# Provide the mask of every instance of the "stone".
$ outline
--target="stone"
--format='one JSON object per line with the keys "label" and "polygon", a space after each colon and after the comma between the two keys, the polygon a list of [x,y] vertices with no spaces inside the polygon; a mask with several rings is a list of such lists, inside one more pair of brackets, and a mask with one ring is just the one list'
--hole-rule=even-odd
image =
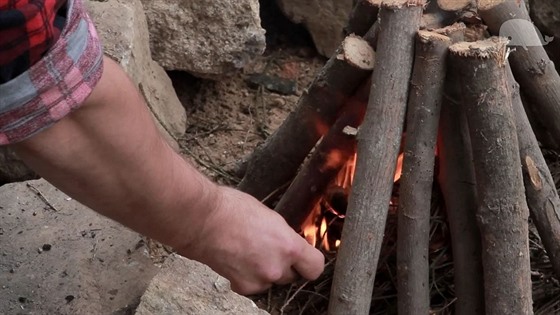
{"label": "stone", "polygon": [[159,269],[153,262],[146,243],[140,235],[117,223],[98,214],[69,197],[42,179],[0,186],[0,287],[2,295],[0,302],[0,314],[130,314],[138,303],[150,281],[157,273]]}
{"label": "stone", "polygon": [[327,57],[332,55],[343,40],[343,30],[346,25],[353,6],[353,0],[329,0],[325,1],[317,0],[277,0],[279,7],[290,20],[298,24],[303,23],[309,32],[319,53]]}
{"label": "stone", "polygon": [[15,153],[15,152],[8,147],[4,146],[0,146],[0,185],[4,184],[9,183],[34,179],[38,178],[38,175],[23,163],[23,162]]}
{"label": "stone", "polygon": [[[536,25],[539,29],[542,32],[549,35],[560,36],[560,5],[558,4],[558,0],[530,0],[530,8],[531,16]],[[554,40],[560,40],[559,38]]]}
{"label": "stone", "polygon": [[206,265],[187,259],[173,253],[165,262],[160,271],[152,281],[144,294],[135,315],[168,314],[166,315],[200,314],[227,315],[225,314],[263,315],[268,313],[260,309],[250,300],[231,291],[229,281],[219,275]]}
{"label": "stone", "polygon": [[247,65],[255,57],[263,53],[265,48],[265,30],[260,26],[259,5],[258,0],[223,0],[217,1],[195,0],[141,0],[145,8],[150,30],[150,42],[153,58],[167,70],[182,70],[199,77],[214,79],[219,79],[228,74]]}
{"label": "stone", "polygon": [[560,6],[558,0],[530,0],[530,9],[531,17],[538,29],[545,35],[553,36],[553,40],[545,45],[545,49],[555,64],[557,71],[560,71]]}
{"label": "stone", "polygon": [[164,69],[152,59],[149,44],[149,35],[147,22],[140,0],[110,0],[103,2],[91,1],[87,1],[90,15],[103,42],[105,54],[119,63],[137,86],[144,97],[160,129],[173,146],[177,149],[176,139],[184,135],[186,128],[186,112],[177,96],[170,79]]}

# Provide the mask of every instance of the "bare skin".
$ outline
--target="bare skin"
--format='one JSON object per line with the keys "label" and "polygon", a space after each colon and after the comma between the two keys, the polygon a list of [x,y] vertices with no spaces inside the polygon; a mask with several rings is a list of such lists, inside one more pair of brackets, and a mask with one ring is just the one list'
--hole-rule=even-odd
{"label": "bare skin", "polygon": [[87,206],[141,233],[174,247],[183,256],[203,262],[231,281],[234,290],[242,294],[251,294],[264,291],[272,285],[289,283],[301,276],[308,279],[315,279],[323,272],[324,256],[292,230],[280,216],[250,196],[233,189],[216,185],[197,171],[171,148],[161,137],[143,100],[130,80],[117,64],[105,57],[102,78],[82,107],[66,117],[52,127],[29,139],[13,146],[26,163],[58,188]]}

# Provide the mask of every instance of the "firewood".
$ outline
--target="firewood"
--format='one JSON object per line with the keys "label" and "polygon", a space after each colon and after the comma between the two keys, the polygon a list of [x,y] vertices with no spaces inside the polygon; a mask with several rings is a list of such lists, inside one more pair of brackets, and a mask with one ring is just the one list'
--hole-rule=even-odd
{"label": "firewood", "polygon": [[370,98],[364,121],[358,133],[358,153],[357,168],[349,203],[336,264],[329,307],[329,314],[367,314],[370,306],[374,282],[393,184],[397,158],[403,128],[414,55],[414,40],[419,27],[425,0],[388,0],[383,2],[380,9],[378,47],[376,62],[376,69],[373,74]]}
{"label": "firewood", "polygon": [[298,231],[305,220],[327,189],[329,185],[347,162],[356,153],[356,135],[348,132],[348,126],[356,131],[363,119],[369,96],[370,80],[367,80],[353,97],[348,100],[340,116],[319,144],[308,161],[303,166],[288,189],[284,194],[275,208],[277,212],[283,216],[291,227]]}
{"label": "firewood", "polygon": [[523,0],[479,0],[479,13],[493,35],[508,36],[512,39],[511,45],[515,45],[515,50],[511,52],[510,61],[511,67],[517,81],[520,85],[522,90],[527,97],[532,108],[530,108],[536,118],[545,126],[546,130],[552,134],[554,143],[546,143],[556,148],[560,148],[560,99],[560,77],[543,46],[543,39],[539,35],[531,22]]}
{"label": "firewood", "polygon": [[449,37],[452,41],[454,43],[459,42],[464,40],[464,36],[466,28],[465,24],[461,22],[460,22],[441,28],[433,30],[435,32],[442,35]]}
{"label": "firewood", "polygon": [[551,174],[525,112],[520,95],[519,86],[515,80],[510,68],[508,66],[508,83],[512,91],[512,101],[514,112],[522,166],[527,200],[532,218],[545,247],[556,275],[560,278],[560,199]]}
{"label": "firewood", "polygon": [[484,275],[486,314],[490,315],[505,314],[532,314],[532,305],[529,250],[528,239],[528,220],[529,212],[523,188],[523,180],[513,110],[507,82],[506,68],[507,62],[507,39],[494,37],[488,40],[471,43],[466,42],[455,44],[450,48],[451,60],[456,65],[462,80],[462,97],[469,126],[474,162],[479,206],[477,216],[482,238],[482,256]]}
{"label": "firewood", "polygon": [[458,12],[463,11],[469,8],[470,7],[474,6],[474,1],[472,0],[437,0],[437,3],[439,7],[443,10],[448,11],[454,11]]}
{"label": "firewood", "polygon": [[301,97],[295,110],[288,117],[277,131],[261,146],[254,153],[247,162],[247,168],[245,175],[238,188],[261,200],[279,187],[289,182],[294,176],[300,165],[320,138],[326,133],[335,120],[344,103],[357,89],[372,71],[374,63],[374,52],[368,43],[359,37],[351,35],[346,38],[337,51],[328,61],[309,88]]}
{"label": "firewood", "polygon": [[378,14],[379,10],[379,6],[383,0],[358,0],[354,6],[351,12],[348,22],[344,30],[346,35],[353,34],[360,36],[363,36],[371,27],[377,19]]}
{"label": "firewood", "polygon": [[416,43],[416,50],[408,104],[407,125],[407,135],[404,148],[404,156],[398,207],[397,259],[398,309],[398,314],[428,314],[430,309],[429,280],[429,241],[431,198],[434,172],[435,150],[439,117],[441,106],[441,101],[445,79],[448,48],[452,42],[450,38],[434,32],[424,31],[419,31]]}
{"label": "firewood", "polygon": [[[480,235],[476,220],[477,197],[470,139],[466,118],[459,105],[454,100],[444,99],[442,106],[438,149],[439,155],[439,171],[438,178],[444,199],[447,212],[453,252],[455,295],[457,299],[455,306],[455,315],[484,314],[484,290],[482,274],[481,242]],[[459,88],[457,80],[448,79],[446,90]]]}
{"label": "firewood", "polygon": [[[460,90],[461,84],[454,68],[452,63],[447,70],[445,92],[442,104],[438,145],[439,169],[438,180],[443,196],[449,224],[453,254],[455,295],[457,299],[455,303],[455,315],[484,314],[484,290],[482,274],[481,242],[480,235],[476,220],[477,196],[471,145],[469,131],[465,114],[460,104]],[[463,41],[464,24],[460,23],[453,32],[451,26],[438,31],[451,37],[455,43]]]}

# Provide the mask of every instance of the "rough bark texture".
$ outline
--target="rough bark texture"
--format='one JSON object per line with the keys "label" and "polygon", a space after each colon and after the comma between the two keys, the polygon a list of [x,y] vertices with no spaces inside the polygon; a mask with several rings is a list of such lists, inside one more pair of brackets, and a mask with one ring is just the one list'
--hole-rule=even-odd
{"label": "rough bark texture", "polygon": [[517,129],[517,136],[519,144],[520,154],[527,200],[532,217],[547,252],[556,275],[560,278],[560,199],[552,176],[541,151],[526,114],[523,105],[520,95],[519,86],[515,80],[508,66],[508,80],[512,93],[512,103],[515,115],[515,121]]}
{"label": "rough bark texture", "polygon": [[335,270],[328,314],[336,315],[357,314],[368,314],[370,306],[374,282],[393,183],[397,157],[401,140],[414,52],[414,39],[419,27],[424,1],[394,1],[384,1],[381,7],[377,58],[366,116],[358,134],[358,156],[356,173],[348,208]]}
{"label": "rough bark texture", "polygon": [[[460,105],[460,85],[459,78],[452,64],[448,68],[445,91],[442,105],[438,143],[439,163],[439,170],[438,179],[444,199],[450,230],[453,253],[455,294],[457,298],[455,305],[455,315],[463,315],[484,314],[484,292],[480,234],[476,220],[477,199],[475,178],[469,131],[465,114]],[[456,43],[462,41],[462,32],[448,32],[444,29],[441,33],[450,35]]]}
{"label": "rough bark texture", "polygon": [[405,141],[403,166],[399,198],[398,219],[397,262],[398,297],[398,314],[428,314],[430,309],[429,282],[429,241],[431,198],[434,172],[435,150],[442,95],[446,72],[446,61],[448,49],[452,42],[450,38],[433,32],[419,31],[417,39],[414,66],[411,82],[407,119],[407,137]]}
{"label": "rough bark texture", "polygon": [[457,43],[450,48],[452,62],[457,65],[462,81],[462,94],[470,131],[475,169],[479,207],[477,216],[482,238],[482,254],[485,284],[486,315],[508,314],[532,314],[532,306],[529,249],[528,242],[528,219],[529,213],[524,192],[520,158],[511,99],[508,88],[506,70],[507,60],[506,39],[494,37],[488,40],[474,43]]}
{"label": "rough bark texture", "polygon": [[347,132],[347,127],[357,129],[363,120],[368,100],[370,83],[368,79],[353,97],[348,100],[339,118],[322,140],[310,158],[298,173],[296,177],[275,208],[277,212],[283,216],[291,227],[298,231],[303,223],[339,172],[346,163],[356,152],[356,135]]}
{"label": "rough bark texture", "polygon": [[556,148],[560,147],[560,89],[560,77],[554,66],[543,47],[551,39],[543,38],[530,21],[524,1],[520,0],[479,0],[479,13],[493,35],[498,35],[512,38],[509,46],[515,49],[510,56],[511,67],[516,79],[527,96],[532,108],[530,109],[552,135],[554,143],[546,143]]}
{"label": "rough bark texture", "polygon": [[349,18],[348,23],[344,30],[346,34],[354,34],[362,36],[368,31],[377,19],[380,4],[382,0],[359,0],[354,6]]}
{"label": "rough bark texture", "polygon": [[339,49],[323,68],[309,88],[301,97],[295,110],[288,117],[281,126],[249,159],[245,175],[238,188],[252,195],[261,200],[272,192],[292,179],[301,164],[310,151],[316,144],[320,137],[324,135],[335,121],[339,112],[345,102],[356,90],[372,71],[374,62],[374,52],[367,42],[356,36],[348,36],[341,45]]}

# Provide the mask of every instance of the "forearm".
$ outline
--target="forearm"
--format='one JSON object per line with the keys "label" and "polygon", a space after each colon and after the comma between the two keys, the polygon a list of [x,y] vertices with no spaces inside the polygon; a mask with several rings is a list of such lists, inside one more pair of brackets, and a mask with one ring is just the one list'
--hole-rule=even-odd
{"label": "forearm", "polygon": [[168,146],[160,135],[143,100],[125,74],[112,62],[106,60],[102,78],[82,107],[49,129],[15,146],[16,152],[37,172],[66,193],[93,209],[144,234],[176,247],[182,247],[195,237],[198,227],[203,226],[210,210],[215,207],[218,187],[196,171]]}

